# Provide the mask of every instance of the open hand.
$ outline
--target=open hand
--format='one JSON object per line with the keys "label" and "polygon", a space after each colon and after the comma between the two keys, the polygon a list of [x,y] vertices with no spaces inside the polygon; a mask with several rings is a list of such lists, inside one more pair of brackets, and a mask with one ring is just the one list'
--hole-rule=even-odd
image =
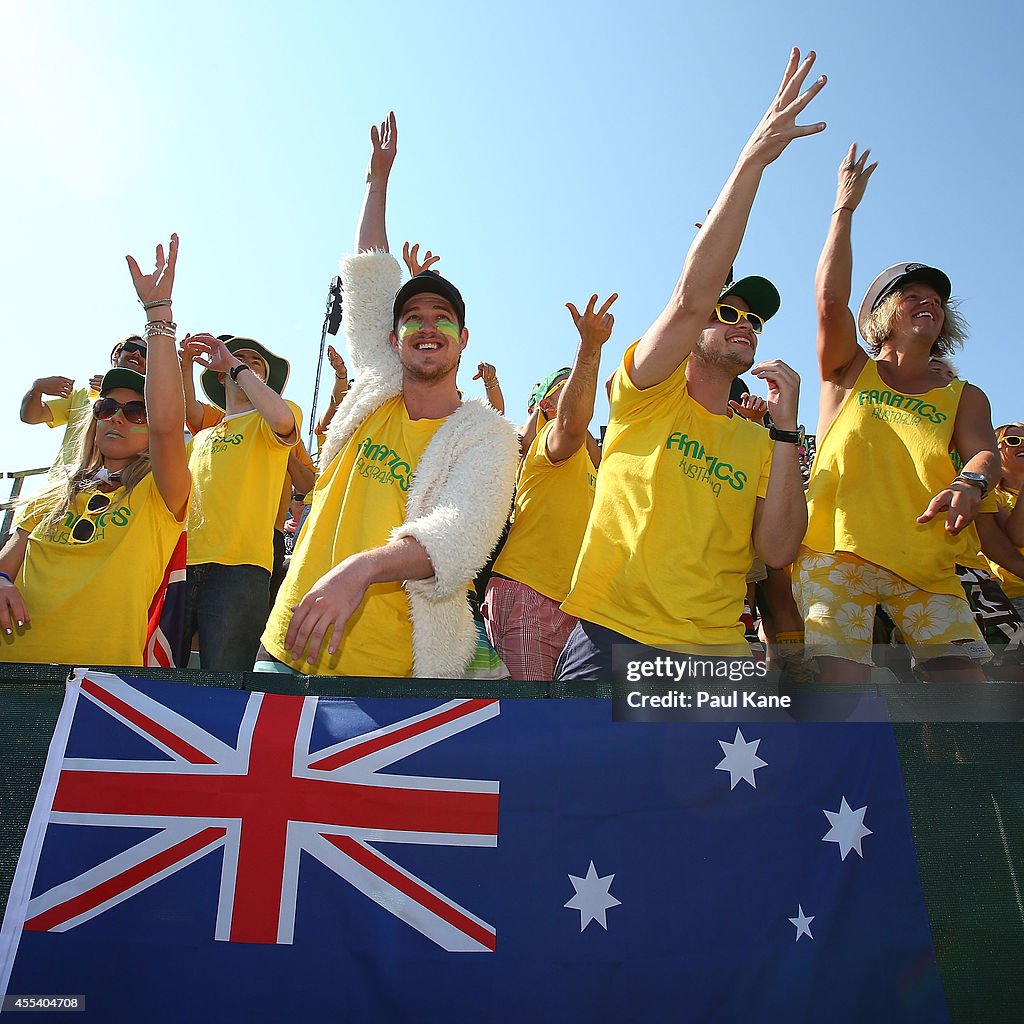
{"label": "open hand", "polygon": [[858,158],[857,151],[857,144],[853,143],[839,167],[837,192],[835,209],[846,208],[852,212],[858,207],[864,195],[869,178],[878,165],[877,161],[865,167],[871,149],[866,149]]}
{"label": "open hand", "polygon": [[225,343],[218,338],[208,334],[189,336],[182,342],[180,350],[182,361],[189,360],[218,373],[226,373],[233,367],[239,364],[240,360],[229,351]]}
{"label": "open hand", "polygon": [[34,384],[34,390],[40,394],[55,397],[65,398],[70,395],[74,385],[74,379],[58,376],[37,379]]}
{"label": "open hand", "polygon": [[922,515],[917,518],[917,523],[924,524],[929,522],[942,512],[946,512],[945,530],[952,536],[957,535],[973,521],[981,504],[981,491],[974,485],[961,480],[954,480],[949,486],[935,495]]}
{"label": "open hand", "polygon": [[389,112],[388,117],[379,127],[375,125],[370,129],[371,145],[371,154],[366,173],[366,182],[387,180],[397,154],[398,136],[396,120],[393,112]]}
{"label": "open hand", "polygon": [[324,638],[330,629],[331,633],[327,652],[333,656],[340,647],[347,622],[362,601],[369,583],[361,567],[358,555],[344,561],[320,578],[299,604],[295,606],[285,640],[285,647],[295,661],[301,661],[308,644],[309,649],[305,660],[311,664],[317,661]]}
{"label": "open hand", "polygon": [[777,159],[793,139],[819,133],[827,127],[824,122],[807,125],[796,125],[796,118],[824,86],[827,80],[823,74],[801,95],[800,90],[815,60],[814,50],[801,63],[799,50],[794,48],[775,98],[744,148],[741,160],[749,160],[763,167]]}

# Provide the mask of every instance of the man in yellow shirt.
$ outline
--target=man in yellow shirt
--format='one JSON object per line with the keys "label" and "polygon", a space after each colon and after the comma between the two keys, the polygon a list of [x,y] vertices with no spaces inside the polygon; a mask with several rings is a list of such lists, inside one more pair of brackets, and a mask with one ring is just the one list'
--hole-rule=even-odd
{"label": "man in yellow shirt", "polygon": [[611,296],[599,310],[595,294],[582,315],[572,304],[567,304],[581,338],[573,366],[559,371],[536,389],[530,400],[535,406],[522,437],[524,453],[518,479],[511,529],[494,565],[482,609],[490,640],[514,679],[551,680],[558,657],[577,621],[558,607],[566,596],[593,502],[600,451],[587,429],[593,415],[601,352],[610,335],[615,318],[608,312],[617,295]]}
{"label": "man in yellow shirt", "polygon": [[400,267],[388,253],[385,219],[386,189],[398,142],[394,115],[371,132],[372,149],[354,255],[342,261],[346,332],[352,369],[358,379],[331,424],[309,515],[264,633],[257,668],[273,671],[296,671],[327,675],[461,677],[476,651],[477,635],[468,600],[468,586],[498,539],[509,508],[518,454],[516,429],[480,400],[460,401],[455,373],[468,340],[463,299],[455,286],[430,270],[418,274],[400,288]]}
{"label": "man in yellow shirt", "polygon": [[[609,417],[594,505],[564,610],[579,619],[555,670],[558,679],[611,679],[614,647],[625,645],[749,655],[740,623],[747,575],[755,552],[770,566],[788,565],[795,554],[807,520],[797,450],[798,375],[777,359],[754,365],[758,333],[779,306],[778,291],[764,278],[749,277],[722,288],[737,253],[762,174],[795,138],[820,132],[825,125],[797,126],[796,118],[825,83],[824,76],[799,94],[815,58],[812,52],[803,63],[794,49],[777,95],[740,154],[734,170],[690,248],[672,299],[643,337],[628,349],[612,381]],[[730,412],[729,401],[733,377],[748,370],[768,384],[767,404],[774,425],[771,434]]]}
{"label": "man in yellow shirt", "polygon": [[289,374],[289,363],[252,338],[232,337],[227,341],[207,335],[186,341],[187,356],[206,368],[201,381],[208,398],[227,413],[220,422],[199,432],[192,441],[189,465],[194,481],[194,497],[189,518],[184,638],[178,664],[187,664],[193,636],[198,631],[201,664],[204,669],[235,671],[251,669],[269,609],[269,587],[274,555],[273,533],[288,456],[299,437],[298,408],[280,397]]}
{"label": "man in yellow shirt", "polygon": [[[91,416],[93,404],[98,397],[102,375],[97,374],[90,379],[88,387],[74,389],[74,379],[56,376],[37,379],[23,398],[20,409],[20,419],[27,424],[46,423],[50,428],[66,427],[60,449],[51,467],[48,479],[53,480],[64,477],[67,468],[76,462],[82,433]],[[111,350],[110,363],[112,368],[126,368],[145,375],[148,344],[141,336],[132,334],[120,339]]]}
{"label": "man in yellow shirt", "polygon": [[[808,489],[809,525],[794,571],[794,591],[805,617],[806,654],[818,657],[823,682],[865,682],[870,680],[872,623],[879,604],[897,624],[927,681],[986,681],[981,664],[991,657],[957,578],[955,565],[969,555],[966,528],[974,521],[990,488],[999,480],[999,461],[987,397],[979,388],[958,379],[942,383],[929,364],[932,356],[947,356],[964,340],[965,328],[950,300],[951,283],[944,271],[916,262],[887,267],[870,285],[855,320],[849,304],[852,285],[852,220],[876,165],[853,144],[839,167],[836,199],[815,279],[818,326],[817,352],[822,383],[817,453]],[[949,453],[956,451],[963,465],[956,471]],[[867,346],[858,344],[858,328]]]}

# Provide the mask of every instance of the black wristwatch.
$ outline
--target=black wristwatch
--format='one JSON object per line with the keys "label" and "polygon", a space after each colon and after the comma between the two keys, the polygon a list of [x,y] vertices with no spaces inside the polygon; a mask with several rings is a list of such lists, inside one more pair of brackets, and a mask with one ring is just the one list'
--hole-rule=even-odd
{"label": "black wristwatch", "polygon": [[237,380],[238,376],[242,370],[250,369],[248,365],[243,362],[229,369],[229,374],[233,382],[237,384]]}
{"label": "black wristwatch", "polygon": [[800,445],[804,442],[805,432],[803,428],[799,427],[795,430],[780,430],[773,425],[769,431],[769,435],[772,440],[796,445]]}
{"label": "black wristwatch", "polygon": [[980,489],[982,498],[986,497],[989,490],[988,481],[984,475],[972,472],[961,471],[955,479],[962,480]]}

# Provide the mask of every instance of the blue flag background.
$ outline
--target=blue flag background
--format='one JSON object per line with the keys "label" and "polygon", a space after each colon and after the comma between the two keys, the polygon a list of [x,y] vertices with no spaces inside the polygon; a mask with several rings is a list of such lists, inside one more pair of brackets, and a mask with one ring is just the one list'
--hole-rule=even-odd
{"label": "blue flag background", "polygon": [[[381,775],[497,781],[500,785],[497,846],[457,846],[375,841],[370,846],[495,930],[495,952],[448,952],[306,852],[300,856],[292,944],[218,941],[215,936],[224,849],[215,850],[97,916],[64,932],[21,931],[13,895],[4,928],[17,944],[8,994],[84,994],[88,1012],[74,1018],[107,1022],[340,1020],[493,1021],[647,1021],[667,1016],[682,1021],[938,1022],[948,1020],[917,870],[899,762],[889,725],[707,724],[612,724],[607,700],[505,700],[498,714],[381,769]],[[33,878],[27,847],[16,879],[36,897],[157,833],[161,829],[49,823]],[[309,746],[315,751],[438,708],[443,701],[318,698]],[[78,698],[67,738],[66,757],[166,763],[172,759],[96,703]],[[237,743],[249,693],[127,679],[130,684],[229,744]],[[45,798],[35,813],[50,815]]]}

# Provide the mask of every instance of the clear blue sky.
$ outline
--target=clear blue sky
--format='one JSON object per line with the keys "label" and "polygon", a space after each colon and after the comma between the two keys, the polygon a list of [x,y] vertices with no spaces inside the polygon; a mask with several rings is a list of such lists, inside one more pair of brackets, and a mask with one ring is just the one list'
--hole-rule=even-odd
{"label": "clear blue sky", "polygon": [[[796,142],[767,172],[737,265],[738,274],[763,273],[778,283],[784,305],[762,337],[759,356],[784,358],[802,374],[801,419],[812,429],[817,417],[812,277],[834,196],[837,167],[851,140],[871,147],[880,164],[855,222],[855,302],[881,267],[902,260],[926,261],[948,271],[972,329],[960,372],[989,393],[996,423],[1024,417],[1017,386],[1021,212],[1021,15],[1015,3],[899,6],[878,0],[851,5],[736,2],[732,4],[653,3],[383,4],[232,2],[142,3],[9,0],[0,9],[0,134],[0,324],[4,345],[2,470],[50,463],[59,433],[18,423],[17,402],[35,377],[60,373],[82,381],[103,369],[114,339],[143,325],[123,256],[130,251],[145,262],[173,230],[182,236],[174,309],[181,331],[251,334],[292,360],[288,396],[309,411],[327,285],[352,240],[368,151],[368,126],[394,108],[399,118],[400,152],[392,179],[389,225],[393,250],[407,237],[433,248],[466,297],[471,340],[464,366],[485,359],[496,363],[512,418],[520,418],[531,383],[573,356],[575,332],[562,304],[617,290],[616,331],[605,352],[606,370],[659,312],[672,288],[694,230],[775,90],[791,45],[816,49],[830,82],[804,118],[829,122],[825,134]],[[468,394],[483,393],[470,368],[461,381]]]}

